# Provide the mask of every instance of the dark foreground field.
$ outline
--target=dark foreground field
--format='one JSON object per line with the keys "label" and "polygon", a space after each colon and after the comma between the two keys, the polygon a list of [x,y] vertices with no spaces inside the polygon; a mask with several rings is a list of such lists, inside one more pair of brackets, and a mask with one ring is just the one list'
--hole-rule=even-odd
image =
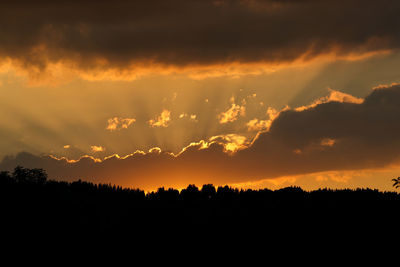
{"label": "dark foreground field", "polygon": [[1,220],[3,232],[9,235],[30,235],[59,237],[72,235],[81,236],[127,236],[136,238],[146,236],[170,235],[196,239],[218,240],[221,236],[241,237],[246,236],[293,237],[304,238],[324,236],[325,240],[356,236],[383,237],[397,232],[400,197],[398,193],[367,189],[347,190],[332,190],[324,189],[308,192],[294,186],[273,191],[267,189],[261,190],[237,190],[226,186],[216,188],[211,185],[205,185],[200,189],[192,185],[181,191],[160,188],[157,192],[146,194],[142,191],[101,184],[95,184],[79,181],[71,183],[47,180],[44,171],[19,168],[13,173],[1,172],[0,177]]}

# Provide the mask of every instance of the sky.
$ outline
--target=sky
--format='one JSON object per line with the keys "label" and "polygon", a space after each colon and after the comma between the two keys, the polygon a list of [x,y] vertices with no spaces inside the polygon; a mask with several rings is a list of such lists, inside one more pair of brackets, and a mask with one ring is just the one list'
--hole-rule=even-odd
{"label": "sky", "polygon": [[80,179],[98,183],[108,183],[147,190],[154,190],[160,187],[184,188],[189,184],[229,185],[242,188],[277,188],[294,185],[310,190],[321,188],[375,188],[381,190],[393,190],[391,179],[400,176],[400,41],[398,13],[400,2],[393,0],[177,0],[128,1],[84,0],[36,1],[2,1],[0,12],[0,170],[11,170],[18,165],[33,168],[44,168],[52,179],[72,181]]}

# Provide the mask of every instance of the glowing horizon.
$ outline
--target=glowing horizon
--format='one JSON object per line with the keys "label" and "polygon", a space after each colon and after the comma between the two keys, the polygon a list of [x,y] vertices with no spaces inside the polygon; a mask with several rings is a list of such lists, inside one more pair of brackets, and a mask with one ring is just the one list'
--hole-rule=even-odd
{"label": "glowing horizon", "polygon": [[0,38],[0,170],[11,170],[17,164],[45,168],[54,179],[88,179],[94,182],[107,182],[150,190],[164,186],[184,187],[188,184],[211,183],[217,185],[226,184],[252,188],[267,186],[275,187],[299,184],[306,188],[331,187],[368,187],[390,190],[392,177],[400,165],[400,128],[399,68],[400,59],[397,16],[393,11],[400,4],[393,0],[383,4],[376,0],[339,2],[331,1],[230,0],[180,1],[101,1],[95,4],[88,0],[54,3],[40,0],[30,3],[5,3],[0,13],[0,24],[5,31]]}

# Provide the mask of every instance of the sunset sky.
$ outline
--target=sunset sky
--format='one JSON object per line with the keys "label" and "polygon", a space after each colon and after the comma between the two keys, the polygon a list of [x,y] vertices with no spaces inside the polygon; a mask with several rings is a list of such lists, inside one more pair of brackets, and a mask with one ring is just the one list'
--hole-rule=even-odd
{"label": "sunset sky", "polygon": [[2,2],[0,10],[0,170],[11,170],[17,165],[33,168],[45,168],[52,179],[73,181],[78,179],[151,190],[161,187],[183,188],[190,184],[202,185],[208,183],[246,188],[278,188],[295,184],[309,190],[323,187],[338,188],[367,187],[393,191],[391,179],[400,175],[400,2],[395,0],[155,0],[148,1],[107,0],[15,0]]}

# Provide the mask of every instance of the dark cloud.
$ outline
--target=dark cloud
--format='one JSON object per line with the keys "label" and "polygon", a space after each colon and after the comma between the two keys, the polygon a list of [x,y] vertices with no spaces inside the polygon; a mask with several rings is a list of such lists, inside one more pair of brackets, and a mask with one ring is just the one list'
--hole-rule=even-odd
{"label": "dark cloud", "polygon": [[124,159],[113,157],[97,162],[88,157],[73,163],[48,157],[39,157],[26,153],[21,153],[14,157],[5,157],[0,165],[0,169],[10,170],[18,164],[28,167],[39,167],[47,169],[51,177],[68,180],[80,178],[97,182],[115,183],[147,189],[153,189],[159,186],[185,186],[189,183],[210,183],[219,184],[243,182],[251,180],[332,170],[350,170],[379,168],[398,162],[400,154],[400,85],[394,85],[386,88],[374,89],[362,104],[334,102],[324,103],[302,111],[287,110],[283,112],[273,121],[269,132],[261,133],[251,146],[234,154],[225,153],[222,145],[215,143],[205,149],[201,149],[201,144],[191,145],[177,157],[155,150],[148,154],[138,153]]}
{"label": "dark cloud", "polygon": [[229,0],[224,1],[206,0],[175,0],[131,1],[117,0],[113,1],[95,0],[49,1],[45,0],[31,1],[2,1],[2,7],[0,11],[0,55],[18,60],[26,66],[45,67],[47,62],[56,62],[62,60],[72,60],[82,68],[99,67],[97,59],[101,58],[108,61],[107,67],[122,67],[135,62],[152,62],[170,65],[183,66],[193,64],[208,64],[230,62],[291,61],[306,53],[308,58],[323,53],[334,51],[339,54],[356,53],[397,48],[400,40],[398,31],[400,24],[398,17],[400,2],[395,0],[349,0],[345,1],[329,0]]}
{"label": "dark cloud", "polygon": [[270,175],[295,174],[331,170],[356,169],[383,167],[398,160],[399,156],[400,141],[399,137],[400,131],[400,86],[396,85],[388,88],[375,90],[367,96],[362,104],[333,102],[325,103],[303,111],[297,111],[289,110],[281,113],[273,122],[269,132],[261,135],[249,149],[242,151],[241,157],[258,159],[253,155],[259,155],[259,160],[253,160],[259,169],[270,164],[270,168],[264,168]]}

